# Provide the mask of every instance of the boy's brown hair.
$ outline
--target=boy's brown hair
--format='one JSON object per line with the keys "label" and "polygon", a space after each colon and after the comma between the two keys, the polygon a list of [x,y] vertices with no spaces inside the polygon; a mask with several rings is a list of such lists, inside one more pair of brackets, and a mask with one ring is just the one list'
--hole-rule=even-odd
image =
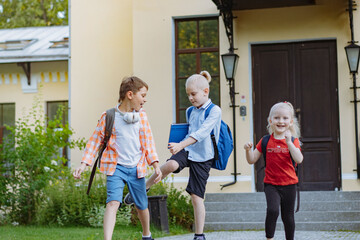
{"label": "boy's brown hair", "polygon": [[128,91],[132,91],[135,95],[142,87],[146,87],[147,90],[149,85],[139,78],[135,76],[130,76],[132,77],[125,77],[122,81],[121,86],[120,84],[119,97],[118,102],[120,102],[125,98],[126,94]]}

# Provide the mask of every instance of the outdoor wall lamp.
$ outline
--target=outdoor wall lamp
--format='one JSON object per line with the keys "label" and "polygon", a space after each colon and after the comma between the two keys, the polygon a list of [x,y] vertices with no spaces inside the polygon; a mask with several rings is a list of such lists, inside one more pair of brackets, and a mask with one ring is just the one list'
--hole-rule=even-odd
{"label": "outdoor wall lamp", "polygon": [[236,107],[238,107],[235,103],[235,95],[237,94],[235,91],[235,84],[234,86],[235,81],[234,80],[237,68],[238,60],[239,60],[239,56],[232,51],[230,49],[229,53],[223,54],[221,56],[223,64],[225,75],[229,85],[229,92],[231,103],[230,107],[232,107],[233,111],[233,132],[232,130],[234,147],[233,153],[234,159],[234,173],[232,173],[234,176],[234,181],[223,185],[221,185],[221,189],[228,186],[235,184],[237,182],[237,178],[238,172],[237,174],[236,152],[236,115],[235,111]]}
{"label": "outdoor wall lamp", "polygon": [[359,62],[360,54],[360,46],[356,45],[353,40],[349,45],[345,47],[345,50],[349,68],[349,70],[352,75],[353,81],[353,86],[350,88],[354,90],[353,91],[354,100],[350,102],[354,103],[355,126],[355,138],[356,150],[357,174],[357,178],[360,179],[360,153],[359,146],[358,133],[357,104],[359,101],[357,97],[357,89],[360,87],[357,87],[356,82],[356,75],[358,71]]}
{"label": "outdoor wall lamp", "polygon": [[352,42],[352,43],[345,47],[346,54],[349,67],[350,73],[357,73],[358,71],[359,62],[360,54],[360,46]]}
{"label": "outdoor wall lamp", "polygon": [[360,46],[356,45],[355,42],[354,37],[353,16],[354,4],[353,0],[348,0],[349,10],[348,8],[349,14],[349,20],[351,37],[351,41],[349,45],[345,47],[345,50],[348,63],[350,72],[352,75],[353,81],[353,85],[354,86],[349,89],[353,89],[353,94],[354,100],[350,102],[354,103],[354,109],[355,127],[356,161],[357,167],[356,172],[357,170],[357,178],[360,179],[360,154],[359,145],[358,134],[357,104],[360,100],[358,100],[357,95],[357,89],[360,87],[357,87],[356,82],[356,75],[358,71],[360,52]]}
{"label": "outdoor wall lamp", "polygon": [[233,80],[235,76],[239,57],[238,55],[232,52],[231,52],[221,55],[222,60],[224,68],[226,78],[228,81],[232,79]]}

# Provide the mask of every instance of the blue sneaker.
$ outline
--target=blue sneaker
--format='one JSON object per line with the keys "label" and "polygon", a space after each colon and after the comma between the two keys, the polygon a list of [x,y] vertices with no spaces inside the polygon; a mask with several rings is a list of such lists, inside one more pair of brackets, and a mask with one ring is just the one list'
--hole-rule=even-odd
{"label": "blue sneaker", "polygon": [[[130,193],[130,192],[128,193],[127,194],[124,199],[124,203],[127,205],[131,205],[134,204],[134,201]],[[147,191],[145,192],[147,192],[151,189],[149,188],[145,190]]]}

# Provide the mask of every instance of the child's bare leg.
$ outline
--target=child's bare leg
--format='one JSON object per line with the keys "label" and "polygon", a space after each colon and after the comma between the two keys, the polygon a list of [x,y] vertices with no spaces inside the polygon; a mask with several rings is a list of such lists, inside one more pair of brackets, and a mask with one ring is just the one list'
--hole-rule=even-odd
{"label": "child's bare leg", "polygon": [[205,212],[204,199],[194,194],[191,194],[191,198],[194,211],[195,227],[195,233],[198,234],[203,234],[204,225],[205,221]]}
{"label": "child's bare leg", "polygon": [[143,232],[143,236],[147,236],[150,235],[150,221],[149,212],[148,208],[141,210],[136,208],[137,210],[139,219],[141,223]]}
{"label": "child's bare leg", "polygon": [[[179,164],[174,160],[168,160],[167,162],[160,167],[162,174],[162,178],[163,180],[166,176],[174,171],[175,171],[179,168]],[[150,178],[147,180],[146,185],[146,189],[150,188],[154,183],[154,181],[157,176],[156,174],[152,174]]]}
{"label": "child's bare leg", "polygon": [[116,214],[118,209],[120,205],[120,202],[116,201],[110,201],[106,206],[106,211],[105,211],[103,227],[104,229],[104,240],[111,240],[112,238],[114,228],[116,219]]}

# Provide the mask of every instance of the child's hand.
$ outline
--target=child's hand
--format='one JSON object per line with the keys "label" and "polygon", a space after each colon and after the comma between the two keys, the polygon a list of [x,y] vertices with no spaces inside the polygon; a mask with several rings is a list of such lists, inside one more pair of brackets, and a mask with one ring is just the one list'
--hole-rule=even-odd
{"label": "child's hand", "polygon": [[180,143],[169,143],[168,146],[168,148],[171,154],[174,155],[183,149],[182,144]]}
{"label": "child's hand", "polygon": [[154,181],[155,184],[159,182],[160,180],[161,182],[162,177],[162,173],[160,167],[156,167],[155,169],[155,173],[157,176]]}
{"label": "child's hand", "polygon": [[76,179],[80,179],[81,175],[81,174],[85,169],[86,165],[85,163],[81,163],[80,167],[79,167],[76,169],[75,170],[73,173],[74,178]]}
{"label": "child's hand", "polygon": [[244,147],[245,150],[248,151],[252,149],[253,145],[251,142],[249,142],[245,144]]}
{"label": "child's hand", "polygon": [[291,141],[291,139],[292,135],[290,130],[287,130],[285,133],[285,137],[286,143],[290,143]]}

